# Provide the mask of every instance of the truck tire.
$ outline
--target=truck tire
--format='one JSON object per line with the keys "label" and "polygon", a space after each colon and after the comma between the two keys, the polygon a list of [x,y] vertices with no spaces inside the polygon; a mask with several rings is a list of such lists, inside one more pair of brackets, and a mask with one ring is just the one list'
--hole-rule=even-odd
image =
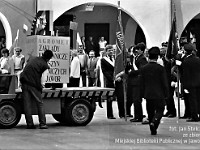
{"label": "truck tire", "polygon": [[3,128],[11,128],[16,126],[19,122],[21,118],[21,112],[18,105],[15,103],[11,101],[4,101],[0,103],[0,127]]}
{"label": "truck tire", "polygon": [[77,99],[68,104],[65,110],[65,120],[66,118],[65,122],[67,125],[78,126],[85,126],[92,120],[94,113],[94,111],[92,111],[91,105],[87,100],[83,99]]}

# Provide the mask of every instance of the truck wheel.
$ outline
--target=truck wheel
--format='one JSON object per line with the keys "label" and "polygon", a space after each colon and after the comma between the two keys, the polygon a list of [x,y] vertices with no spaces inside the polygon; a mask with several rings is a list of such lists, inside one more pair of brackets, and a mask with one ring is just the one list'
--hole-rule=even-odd
{"label": "truck wheel", "polygon": [[21,113],[18,105],[11,101],[5,101],[0,103],[0,127],[5,128],[11,128],[17,125],[19,122],[21,118]]}
{"label": "truck wheel", "polygon": [[92,110],[91,105],[87,100],[82,99],[79,99],[72,101],[66,108],[65,116],[66,122],[68,125],[82,126],[85,126],[92,120],[94,113]]}

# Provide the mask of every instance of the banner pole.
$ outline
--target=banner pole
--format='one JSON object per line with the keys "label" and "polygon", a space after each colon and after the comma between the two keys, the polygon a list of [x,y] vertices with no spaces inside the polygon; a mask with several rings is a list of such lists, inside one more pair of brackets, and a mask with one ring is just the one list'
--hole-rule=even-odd
{"label": "banner pole", "polygon": [[[123,80],[123,88],[124,102],[124,116],[125,114],[124,118],[125,116],[125,121],[127,121],[127,109],[126,104],[127,100],[127,96],[126,92],[127,94],[126,89],[127,89],[126,82],[127,75],[125,74],[124,73]],[[126,59],[123,55],[123,60],[124,68],[126,68],[126,64],[124,63],[126,62],[125,59]],[[120,1],[118,1],[118,12],[120,8]],[[121,16],[121,11],[120,14]]]}
{"label": "banner pole", "polygon": [[126,75],[125,73],[123,80],[123,86],[124,100],[124,109],[125,117],[125,121],[127,121],[127,109],[126,105],[127,99],[127,93],[126,90],[127,88],[126,84],[127,86],[126,81]]}
{"label": "banner pole", "polygon": [[180,83],[179,85],[180,81],[179,83],[180,79],[179,72],[179,68],[177,68],[177,86],[178,90],[177,94],[178,102],[178,120],[180,117],[180,89],[179,91],[180,87]]}

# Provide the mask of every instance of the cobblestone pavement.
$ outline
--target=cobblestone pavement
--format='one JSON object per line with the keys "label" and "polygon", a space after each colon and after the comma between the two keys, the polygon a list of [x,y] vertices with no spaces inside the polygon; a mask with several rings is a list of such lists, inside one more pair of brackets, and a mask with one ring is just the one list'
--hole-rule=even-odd
{"label": "cobblestone pavement", "polygon": [[[47,121],[49,129],[45,130],[35,129],[31,130],[25,129],[26,127],[25,121],[23,115],[19,124],[15,128],[11,129],[0,129],[0,149],[15,150],[22,150],[20,149],[29,150],[75,150],[73,149],[80,150],[82,149],[87,150],[105,150],[103,149],[112,150],[126,150],[137,149],[146,150],[150,149],[154,150],[157,149],[161,150],[166,149],[171,150],[175,149],[180,150],[186,149],[190,150],[195,149],[199,149],[200,143],[200,122],[189,123],[184,120],[176,118],[163,118],[160,126],[158,131],[158,135],[154,136],[150,135],[149,125],[143,125],[140,123],[131,123],[129,120],[130,118],[126,121],[123,119],[118,118],[117,111],[117,105],[115,101],[113,105],[115,117],[118,119],[112,120],[108,120],[106,117],[106,112],[105,103],[103,103],[104,108],[102,109],[98,107],[93,119],[91,123],[84,127],[74,127],[62,126],[53,119],[51,115],[47,115]],[[181,101],[181,115],[183,115],[183,101]],[[37,116],[34,116],[34,120],[37,126],[38,122]],[[145,111],[145,100],[143,104]]]}

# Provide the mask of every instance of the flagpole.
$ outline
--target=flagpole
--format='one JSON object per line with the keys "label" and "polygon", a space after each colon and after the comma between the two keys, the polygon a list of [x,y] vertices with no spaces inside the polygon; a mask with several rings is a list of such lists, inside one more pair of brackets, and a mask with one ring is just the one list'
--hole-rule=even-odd
{"label": "flagpole", "polygon": [[[179,83],[180,79],[180,76],[179,67],[177,67],[177,85],[178,91],[177,95],[178,101],[178,120],[180,117],[180,89],[179,91],[180,87],[180,81]],[[176,18],[175,14],[176,16],[176,10],[174,2],[173,4],[172,2],[174,11],[174,16],[172,16]],[[175,24],[176,28],[177,28],[177,27]],[[177,41],[177,36],[176,39]],[[178,41],[176,42],[178,43]],[[178,46],[178,44],[176,45]],[[177,32],[177,29],[176,30]]]}
{"label": "flagpole", "polygon": [[[125,114],[124,118],[125,116],[125,121],[127,121],[127,109],[126,105],[127,101],[127,96],[126,92],[127,94],[126,89],[127,89],[126,82],[127,75],[125,74],[124,73],[123,80],[123,89],[124,103],[124,116]],[[121,9],[120,6],[120,1],[118,1],[118,10]],[[125,62],[127,61],[123,60],[124,69],[125,67],[126,69],[126,65]],[[125,56],[124,59],[126,59]],[[121,11],[120,14],[121,16]]]}
{"label": "flagpole", "polygon": [[180,92],[179,88],[180,90],[180,86],[179,82],[180,84],[179,80],[180,81],[179,68],[177,67],[178,68],[177,71],[177,85],[178,91],[177,95],[178,99],[178,120],[180,117],[180,93],[178,92]]}
{"label": "flagpole", "polygon": [[[179,83],[180,79],[180,76],[179,67],[177,67],[177,78],[176,76],[177,80],[177,93],[178,107],[178,121],[180,117],[180,89],[179,91],[180,87],[180,81]],[[174,17],[176,18],[176,10],[175,5],[172,1],[172,0],[171,1],[171,21],[172,21],[171,25],[172,25]],[[176,39],[177,41],[177,36]]]}

